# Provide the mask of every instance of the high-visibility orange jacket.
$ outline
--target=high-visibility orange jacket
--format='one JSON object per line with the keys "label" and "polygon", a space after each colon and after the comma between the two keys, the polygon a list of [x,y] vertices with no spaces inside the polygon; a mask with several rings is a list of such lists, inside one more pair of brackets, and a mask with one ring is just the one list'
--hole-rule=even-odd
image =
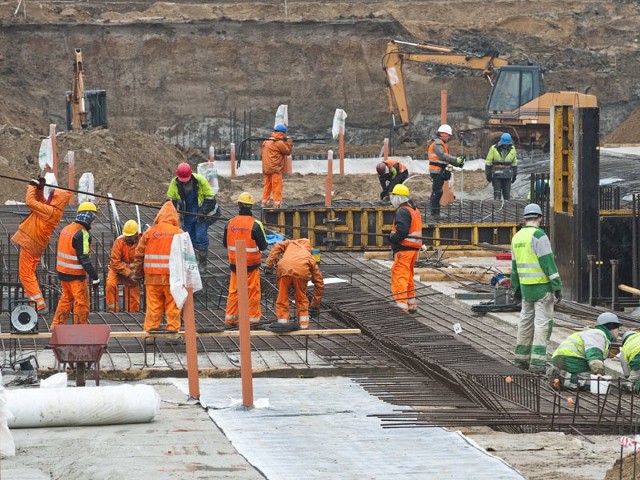
{"label": "high-visibility orange jacket", "polygon": [[91,279],[98,279],[98,274],[90,260],[91,246],[91,238],[87,226],[82,223],[76,221],[61,230],[58,243],[56,268],[61,281],[67,281],[83,279],[86,277],[85,272],[89,275]]}
{"label": "high-visibility orange jacket", "polygon": [[227,249],[230,266],[232,271],[235,271],[236,265],[236,249],[235,245],[238,240],[245,240],[246,244],[247,260],[247,267],[249,271],[257,269],[260,265],[261,261],[261,251],[265,250],[268,245],[265,232],[261,222],[253,218],[253,216],[240,214],[230,220],[225,229],[223,235],[223,244]]}
{"label": "high-visibility orange jacket", "polygon": [[274,132],[269,139],[263,142],[261,151],[262,161],[262,174],[269,174],[282,173],[284,169],[285,157],[291,154],[292,150],[292,141],[284,132]]}
{"label": "high-visibility orange jacket", "polygon": [[130,245],[126,243],[124,235],[120,235],[114,242],[111,251],[110,263],[108,268],[117,274],[128,278],[134,267],[135,253],[138,243]]}
{"label": "high-visibility orange jacket", "polygon": [[429,145],[428,149],[429,171],[431,173],[440,173],[448,164],[455,165],[456,157],[449,155],[447,143],[437,136]]}
{"label": "high-visibility orange jacket", "polygon": [[277,243],[272,249],[265,263],[265,267],[272,268],[277,264],[276,273],[277,280],[283,276],[288,276],[307,281],[311,280],[314,286],[313,298],[311,304],[312,308],[319,306],[324,290],[324,282],[323,277],[317,264],[311,253],[311,245],[309,240],[305,238],[295,240],[287,240]]}
{"label": "high-visibility orange jacket", "polygon": [[393,252],[404,250],[419,250],[422,245],[422,223],[420,211],[408,201],[402,205],[397,209],[389,239],[392,245]]}
{"label": "high-visibility orange jacket", "polygon": [[134,261],[134,272],[137,277],[144,275],[145,284],[152,285],[170,285],[169,261],[172,241],[175,234],[183,233],[179,226],[179,217],[176,209],[171,201],[166,201],[154,219],[153,225],[142,235],[135,252]]}
{"label": "high-visibility orange jacket", "polygon": [[11,239],[16,244],[27,250],[35,257],[40,257],[47,247],[52,233],[55,229],[63,216],[64,210],[72,197],[72,193],[59,190],[54,190],[53,195],[49,203],[44,199],[43,190],[31,185],[27,186],[26,203],[31,212],[23,221],[19,226],[18,229]]}

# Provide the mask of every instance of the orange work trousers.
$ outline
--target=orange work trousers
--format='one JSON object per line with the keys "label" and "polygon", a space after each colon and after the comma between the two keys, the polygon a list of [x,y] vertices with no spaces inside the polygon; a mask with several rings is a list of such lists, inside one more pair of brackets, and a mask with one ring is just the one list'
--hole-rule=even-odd
{"label": "orange work trousers", "polygon": [[415,296],[414,269],[419,252],[416,250],[403,250],[395,253],[394,260],[391,270],[391,291],[398,307],[402,308],[405,312],[417,307],[417,302]]}
{"label": "orange work trousers", "polygon": [[[283,183],[282,174],[278,173],[272,174],[264,174],[264,185],[262,197],[262,206],[266,207],[271,205],[276,208],[280,208],[282,204]],[[270,203],[272,199],[273,203]]]}
{"label": "orange work trousers", "polygon": [[[106,307],[107,312],[117,312],[121,311],[118,284],[119,286],[120,275],[113,271],[109,270],[105,287]],[[136,312],[140,310],[140,287],[138,284],[132,285],[123,282],[123,293],[125,305],[125,311],[130,312]]]}
{"label": "orange work trousers", "polygon": [[24,248],[21,248],[19,255],[19,278],[26,295],[30,301],[34,302],[36,306],[36,310],[40,311],[46,308],[46,306],[36,275],[36,270],[37,266],[40,261],[40,256],[34,256]]}
{"label": "orange work trousers", "polygon": [[[248,272],[249,315],[251,323],[256,323],[260,321],[261,317],[261,306],[260,302],[261,298],[260,272],[258,268]],[[225,324],[232,325],[238,324],[239,320],[237,278],[236,272],[231,271],[229,284],[225,320]]]}
{"label": "orange work trousers", "polygon": [[307,280],[284,275],[278,279],[278,296],[276,302],[276,315],[278,323],[287,323],[289,320],[289,311],[290,307],[289,300],[289,291],[292,286],[294,289],[294,296],[296,312],[301,324],[305,321],[308,326],[309,316],[308,309],[309,303],[307,295]]}
{"label": "orange work trousers", "polygon": [[61,279],[62,294],[58,302],[58,304],[51,327],[66,324],[72,308],[74,313],[73,320],[73,324],[87,324],[90,309],[89,304],[89,290],[86,278],[81,280],[63,281]]}
{"label": "orange work trousers", "polygon": [[145,285],[146,301],[146,311],[144,323],[144,330],[146,331],[159,329],[161,324],[163,312],[165,314],[166,324],[166,330],[180,331],[181,322],[181,309],[178,308],[171,294],[170,285]]}

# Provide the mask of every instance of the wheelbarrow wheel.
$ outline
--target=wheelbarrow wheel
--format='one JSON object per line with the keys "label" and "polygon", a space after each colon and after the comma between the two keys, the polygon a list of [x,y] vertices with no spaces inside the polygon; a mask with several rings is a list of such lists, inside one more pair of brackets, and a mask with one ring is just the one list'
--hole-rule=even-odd
{"label": "wheelbarrow wheel", "polygon": [[81,387],[85,386],[86,381],[85,383],[86,363],[84,362],[77,362],[76,365],[76,385],[77,387]]}

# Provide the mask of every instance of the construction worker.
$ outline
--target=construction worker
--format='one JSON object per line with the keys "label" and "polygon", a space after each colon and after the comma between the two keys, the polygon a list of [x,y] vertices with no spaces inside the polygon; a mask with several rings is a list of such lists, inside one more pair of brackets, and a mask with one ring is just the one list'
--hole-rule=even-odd
{"label": "construction worker", "polygon": [[282,175],[284,169],[286,156],[291,155],[293,143],[291,138],[287,137],[287,129],[285,125],[279,124],[275,126],[272,136],[263,142],[261,151],[262,163],[262,171],[264,179],[264,185],[262,197],[262,207],[268,207],[272,206],[279,209],[282,205],[282,194],[283,190]]}
{"label": "construction worker", "polygon": [[397,184],[403,184],[408,177],[409,172],[406,166],[402,163],[398,161],[387,159],[377,164],[376,169],[382,189],[380,196],[380,200],[384,200],[388,198],[390,193]]}
{"label": "construction worker", "polygon": [[92,222],[96,219],[97,209],[93,203],[84,201],[78,207],[75,221],[61,230],[59,237],[57,252],[57,263],[56,267],[61,284],[62,292],[51,326],[52,328],[58,325],[66,324],[72,308],[74,312],[73,319],[73,324],[87,324],[90,309],[89,302],[89,292],[86,277],[90,277],[93,286],[97,286],[101,282],[90,258],[91,248],[91,236],[89,232]]}
{"label": "construction worker", "polygon": [[265,250],[268,245],[264,228],[261,222],[253,218],[252,209],[254,202],[253,196],[247,192],[242,192],[238,198],[239,214],[230,220],[225,227],[223,235],[223,246],[227,248],[231,272],[230,276],[226,310],[224,323],[228,328],[239,324],[238,299],[236,269],[236,242],[243,239],[246,244],[246,256],[248,279],[249,301],[249,313],[251,325],[259,325],[261,318],[261,307],[260,302],[261,294],[259,269],[261,262],[261,251]]}
{"label": "construction worker", "polygon": [[464,165],[465,157],[461,156],[454,157],[448,153],[448,148],[447,144],[453,134],[452,129],[448,124],[444,124],[439,127],[428,148],[429,171],[432,181],[432,191],[430,199],[430,208],[432,217],[435,219],[441,218],[440,211],[440,203],[443,193],[444,182],[451,178],[451,171],[446,167],[449,165],[460,167]]}
{"label": "construction worker", "polygon": [[182,229],[189,233],[196,256],[199,270],[201,275],[206,274],[209,239],[207,232],[208,227],[214,223],[219,217],[219,209],[212,189],[206,178],[202,175],[192,172],[191,166],[184,162],[178,165],[176,175],[171,181],[166,195],[180,211],[190,213],[182,213]]}
{"label": "construction worker", "polygon": [[485,172],[487,181],[493,184],[494,200],[510,200],[511,184],[515,182],[517,177],[517,152],[509,133],[503,133],[497,143],[491,146],[487,155],[485,163]]}
{"label": "construction worker", "polygon": [[38,314],[47,314],[49,310],[46,304],[36,276],[36,269],[42,254],[48,246],[52,232],[56,229],[63,215],[65,209],[72,197],[72,193],[55,189],[51,189],[47,199],[44,198],[45,179],[41,176],[36,179],[32,179],[27,186],[26,205],[32,212],[21,222],[11,240],[15,244],[21,247],[19,255],[19,278],[28,299],[34,304]]}
{"label": "construction worker", "polygon": [[[179,226],[179,219],[177,211],[172,202],[167,201],[162,206],[155,218],[151,227],[144,232],[135,251],[133,281],[137,281],[144,277],[146,304],[146,311],[143,330],[147,332],[160,329],[163,312],[165,316],[167,332],[179,332],[181,323],[180,312],[171,293],[170,286],[170,258],[171,246],[174,235],[183,233]],[[177,343],[181,341],[181,337],[173,335],[165,338],[168,343]]]}
{"label": "construction worker", "polygon": [[512,238],[512,264],[511,283],[515,301],[522,301],[515,352],[515,363],[519,368],[526,369],[534,373],[546,373],[546,359],[548,343],[553,327],[554,298],[556,303],[561,301],[562,284],[549,239],[540,226],[543,218],[541,208],[536,204],[530,204],[525,207],[523,214],[525,224]]}
{"label": "construction worker", "polygon": [[640,336],[634,331],[631,330],[624,333],[622,337],[622,345],[620,351],[620,359],[623,372],[628,379],[633,390],[637,392],[640,391]]}
{"label": "construction worker", "polygon": [[[276,308],[277,324],[289,324],[289,291],[293,286],[296,312],[298,319],[299,329],[304,330],[309,328],[309,314],[317,314],[324,289],[324,280],[317,263],[311,253],[311,244],[308,238],[302,238],[297,240],[287,240],[277,243],[272,249],[265,263],[265,267],[269,269],[276,267],[276,276],[278,288],[278,296],[276,302]],[[313,284],[314,290],[310,309],[307,295],[307,284],[310,279]]]}
{"label": "construction worker", "polygon": [[604,375],[605,371],[604,361],[607,357],[611,344],[617,337],[621,325],[617,316],[609,311],[598,315],[595,327],[569,335],[558,347],[553,354],[552,361],[554,368],[552,376],[559,377],[562,387],[574,390],[584,387],[591,378],[591,374],[596,375]]}
{"label": "construction worker", "polygon": [[391,193],[390,199],[392,206],[397,209],[389,238],[391,244],[394,261],[391,270],[391,291],[398,307],[406,312],[413,313],[417,312],[417,302],[415,296],[414,267],[422,245],[422,223],[420,211],[411,202],[409,198],[410,194],[409,189],[404,185],[400,184],[395,186]]}
{"label": "construction worker", "polygon": [[111,251],[111,255],[105,289],[106,305],[107,312],[121,312],[119,297],[118,284],[122,283],[124,287],[123,292],[125,303],[125,311],[130,312],[136,312],[140,310],[140,286],[138,282],[133,280],[135,276],[134,267],[135,252],[139,241],[138,225],[136,221],[130,219],[123,225],[122,234],[115,239]]}

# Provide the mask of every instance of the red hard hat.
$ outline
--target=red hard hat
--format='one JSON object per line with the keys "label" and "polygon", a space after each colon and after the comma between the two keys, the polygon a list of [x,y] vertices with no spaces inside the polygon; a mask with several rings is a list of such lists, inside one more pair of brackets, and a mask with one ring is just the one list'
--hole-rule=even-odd
{"label": "red hard hat", "polygon": [[182,182],[186,182],[190,180],[192,174],[192,170],[190,165],[188,163],[184,162],[178,165],[176,173],[178,180]]}
{"label": "red hard hat", "polygon": [[387,166],[384,162],[380,162],[380,163],[376,165],[376,170],[379,176],[380,175],[384,175],[389,172],[388,171]]}

